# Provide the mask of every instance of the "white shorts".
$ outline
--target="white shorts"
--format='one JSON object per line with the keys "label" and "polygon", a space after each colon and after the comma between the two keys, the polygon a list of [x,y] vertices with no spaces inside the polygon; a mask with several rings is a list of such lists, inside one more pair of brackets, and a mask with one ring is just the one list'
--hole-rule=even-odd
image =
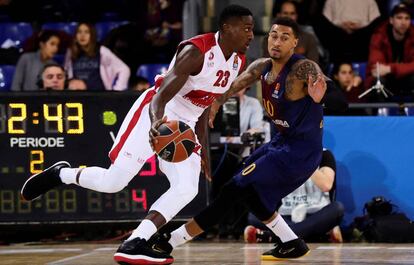
{"label": "white shorts", "polygon": [[[155,94],[155,90],[152,88],[144,92],[136,101],[126,116],[119,131],[109,154],[112,164],[129,172],[135,175],[140,171],[146,160],[152,157],[154,153],[149,143],[149,132],[151,124],[149,116],[149,104],[152,98]],[[167,176],[172,183],[171,174],[175,175],[178,173],[187,175],[198,180],[201,167],[201,160],[199,154],[193,153],[190,157],[183,161],[178,163],[172,163],[159,159],[160,168]],[[166,110],[165,114],[169,120],[180,120],[187,121],[182,119],[176,114]],[[192,128],[194,131],[194,124],[189,124]]]}

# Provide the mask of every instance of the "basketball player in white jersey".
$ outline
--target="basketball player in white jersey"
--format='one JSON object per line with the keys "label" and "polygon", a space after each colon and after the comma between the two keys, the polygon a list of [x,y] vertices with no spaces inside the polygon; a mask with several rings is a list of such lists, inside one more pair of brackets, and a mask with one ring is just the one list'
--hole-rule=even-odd
{"label": "basketball player in white jersey", "polygon": [[[110,193],[121,191],[140,170],[147,159],[154,155],[152,144],[158,134],[157,127],[167,120],[181,120],[195,130],[202,147],[207,141],[203,132],[207,126],[208,108],[214,100],[228,90],[232,82],[243,69],[245,64],[245,53],[253,37],[253,14],[243,6],[231,5],[224,9],[219,18],[219,32],[200,35],[182,42],[178,47],[177,52],[170,65],[169,69],[165,75],[156,77],[156,85],[142,94],[134,104],[127,115],[119,131],[114,144],[109,154],[112,164],[108,169],[99,167],[71,168],[68,162],[62,161],[55,164],[41,173],[31,176],[25,183],[21,192],[23,199],[33,200],[60,184],[74,184],[96,191]],[[168,264],[173,262],[173,258],[168,254],[149,251],[148,239],[162,226],[169,221],[197,195],[199,175],[201,168],[201,157],[207,157],[204,150],[199,148],[187,159],[177,164],[159,160],[160,169],[166,174],[171,186],[151,207],[147,216],[119,248],[113,257],[116,261],[125,264]]]}

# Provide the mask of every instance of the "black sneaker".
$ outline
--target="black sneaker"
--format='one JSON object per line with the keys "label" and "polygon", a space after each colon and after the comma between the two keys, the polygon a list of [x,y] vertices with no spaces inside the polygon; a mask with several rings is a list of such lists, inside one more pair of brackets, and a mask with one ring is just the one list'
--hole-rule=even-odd
{"label": "black sneaker", "polygon": [[114,255],[114,260],[120,264],[124,265],[139,264],[171,264],[174,260],[172,256],[166,253],[160,251],[151,247],[149,243],[144,239],[139,238],[135,238],[135,239],[124,241],[119,247],[117,251]]}
{"label": "black sneaker", "polygon": [[279,242],[275,244],[275,248],[264,253],[262,255],[261,259],[265,261],[270,261],[288,259],[293,259],[301,257],[309,253],[311,251],[310,250],[304,241],[303,239],[298,238],[284,243],[280,242]]}
{"label": "black sneaker", "polygon": [[29,201],[33,200],[39,197],[50,190],[58,186],[63,184],[59,176],[60,169],[68,167],[71,167],[69,163],[65,161],[61,161],[56,163],[50,167],[41,172],[34,175],[27,179],[23,186],[21,190],[21,195],[24,200]]}
{"label": "black sneaker", "polygon": [[150,238],[148,242],[149,244],[153,248],[163,252],[170,255],[173,249],[172,245],[169,242],[171,235],[170,233],[166,233],[160,234],[161,233],[156,233]]}

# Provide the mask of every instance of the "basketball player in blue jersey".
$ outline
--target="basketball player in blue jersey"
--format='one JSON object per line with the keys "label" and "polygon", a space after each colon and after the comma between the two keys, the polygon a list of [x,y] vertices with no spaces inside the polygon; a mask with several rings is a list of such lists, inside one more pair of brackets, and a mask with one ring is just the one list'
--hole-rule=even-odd
{"label": "basketball player in blue jersey", "polygon": [[[340,109],[347,106],[342,94],[336,94],[339,90],[331,87],[333,83],[325,77],[316,63],[294,53],[294,49],[298,42],[298,26],[294,21],[287,18],[279,18],[274,23],[270,31],[268,39],[268,46],[270,58],[262,58],[255,61],[233,82],[230,90],[217,99],[211,107],[209,121],[211,126],[219,107],[232,95],[260,79],[262,84],[263,105],[268,115],[276,125],[278,132],[271,141],[252,153],[245,163],[245,167],[226,184],[216,199],[206,208],[191,220],[170,234],[162,235],[158,237],[154,247],[169,252],[175,247],[184,243],[215,225],[231,206],[242,203],[264,223],[281,239],[273,249],[262,254],[262,260],[271,260],[297,258],[307,254],[309,250],[305,242],[294,233],[276,210],[281,199],[293,191],[307,180],[317,168],[321,160],[322,152],[323,102],[330,96],[335,98],[334,106]],[[327,89],[332,92],[332,96],[326,93]]]}

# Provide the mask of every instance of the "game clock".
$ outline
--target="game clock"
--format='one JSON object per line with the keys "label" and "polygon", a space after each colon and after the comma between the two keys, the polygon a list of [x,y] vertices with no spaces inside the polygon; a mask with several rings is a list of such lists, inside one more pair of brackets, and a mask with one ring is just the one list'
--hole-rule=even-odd
{"label": "game clock", "polygon": [[[28,177],[39,172],[58,161],[66,160],[74,167],[98,166],[107,168],[110,164],[108,154],[122,121],[138,96],[134,93],[124,92],[112,92],[98,93],[68,92],[49,92],[5,93],[0,94],[0,224],[63,222],[126,221],[142,219],[151,205],[169,186],[168,181],[158,168],[156,156],[149,158],[143,168],[124,190],[114,194],[101,193],[71,185],[66,185],[52,190],[33,202],[23,201],[20,197],[20,189]],[[199,194],[190,204],[177,215],[178,220],[191,217],[207,204],[207,184],[204,178],[200,178]]]}

